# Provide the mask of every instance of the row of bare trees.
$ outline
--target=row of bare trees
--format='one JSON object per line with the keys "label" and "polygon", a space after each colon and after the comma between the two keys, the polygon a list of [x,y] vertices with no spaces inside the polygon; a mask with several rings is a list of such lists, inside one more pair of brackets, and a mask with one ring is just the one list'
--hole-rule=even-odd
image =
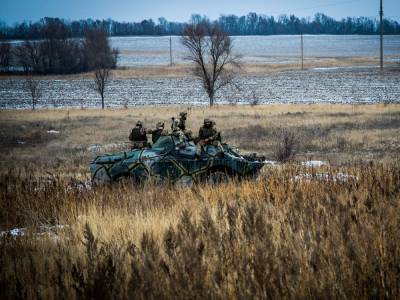
{"label": "row of bare trees", "polygon": [[0,43],[0,72],[8,72],[9,70],[11,59],[11,44],[9,43]]}
{"label": "row of bare trees", "polygon": [[[288,15],[284,14],[277,17],[253,12],[249,12],[248,14],[239,16],[231,14],[222,15],[213,22],[228,33],[230,35],[262,35],[287,34],[378,34],[380,25],[378,20],[374,17],[349,17],[338,20],[321,13],[317,13],[312,17],[300,17],[293,15]],[[84,37],[86,30],[94,27],[101,28],[111,36],[130,36],[134,35],[138,36],[181,35],[187,22],[172,22],[162,17],[156,20],[150,19],[145,19],[138,22],[121,22],[109,19],[97,20],[89,19],[73,21],[47,17],[35,22],[26,22],[16,23],[10,26],[0,20],[0,40],[4,39],[44,39],[43,27],[47,25],[50,21],[63,23],[69,36],[75,38],[80,37]],[[399,21],[389,17],[384,19],[384,30],[386,34],[400,34],[400,25]],[[190,20],[209,20],[206,16],[202,16],[197,14],[193,14]]]}
{"label": "row of bare trees", "polygon": [[38,41],[25,41],[22,45],[18,46],[13,49],[16,65],[22,67],[25,73],[46,74],[65,74],[85,72],[96,69],[98,66],[106,65],[110,68],[115,68],[117,63],[118,51],[110,48],[106,33],[98,29],[89,29],[86,34],[85,39],[81,40],[63,38],[50,38]]}
{"label": "row of bare trees", "polygon": [[67,74],[85,72],[94,70],[99,66],[106,65],[111,68],[115,68],[117,63],[118,51],[110,46],[107,34],[102,28],[94,27],[90,27],[86,28],[84,38],[82,39],[71,38],[70,32],[64,22],[58,19],[50,18],[46,18],[40,28],[41,39],[37,40],[26,39],[24,43],[14,44],[6,42],[0,42],[0,72],[19,72],[39,74]]}
{"label": "row of bare trees", "polygon": [[[215,25],[208,22],[201,22],[186,26],[181,39],[182,44],[186,47],[188,55],[185,57],[193,63],[193,75],[198,78],[209,98],[209,102],[210,106],[214,105],[215,96],[218,91],[228,85],[235,85],[235,78],[240,68],[239,57],[233,54],[233,44],[231,38],[223,31]],[[110,56],[110,48],[108,44],[107,36],[104,32],[91,30],[87,34],[85,39],[82,43],[87,53],[91,53],[90,66],[94,71],[94,86],[101,98],[101,106],[103,110],[105,106],[104,96],[107,86],[110,81],[112,75],[111,70],[115,66],[116,54]],[[29,92],[32,100],[32,107],[34,110],[37,100],[41,95],[40,81],[31,77],[33,76],[27,76],[25,85]],[[27,47],[32,44],[27,43],[23,47]]]}

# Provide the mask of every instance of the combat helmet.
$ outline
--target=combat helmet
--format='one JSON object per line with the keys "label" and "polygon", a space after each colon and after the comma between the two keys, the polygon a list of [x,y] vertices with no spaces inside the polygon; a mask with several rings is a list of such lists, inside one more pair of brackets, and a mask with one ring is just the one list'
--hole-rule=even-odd
{"label": "combat helmet", "polygon": [[141,122],[140,120],[136,122],[136,126],[138,126],[142,127],[143,125],[142,120]]}
{"label": "combat helmet", "polygon": [[207,126],[211,126],[213,122],[211,119],[207,118],[205,118],[204,121],[204,125]]}
{"label": "combat helmet", "polygon": [[156,127],[157,128],[164,128],[164,122],[157,122]]}
{"label": "combat helmet", "polygon": [[187,112],[181,112],[180,111],[179,116],[181,119],[186,119],[187,117]]}

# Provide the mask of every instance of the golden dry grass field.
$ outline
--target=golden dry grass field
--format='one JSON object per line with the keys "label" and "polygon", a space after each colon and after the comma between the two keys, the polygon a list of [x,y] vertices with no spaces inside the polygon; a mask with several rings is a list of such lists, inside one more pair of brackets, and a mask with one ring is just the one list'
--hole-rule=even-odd
{"label": "golden dry grass field", "polygon": [[[18,237],[2,232],[0,239],[0,298],[59,299],[103,298],[107,299],[194,299],[335,298],[400,298],[400,167],[400,105],[322,105],[278,105],[194,107],[151,107],[111,110],[78,110],[0,111],[1,164],[0,183],[0,229],[24,228],[24,235]],[[293,161],[276,167],[265,167],[257,180],[233,181],[215,187],[205,184],[187,188],[164,185],[133,186],[127,183],[90,189],[80,183],[89,179],[88,164],[95,155],[129,148],[127,137],[130,129],[139,118],[150,128],[159,120],[167,122],[183,110],[188,111],[188,124],[195,134],[205,116],[215,120],[224,140],[245,152],[257,152],[274,161],[282,130],[294,133],[296,154]],[[319,168],[306,168],[299,163],[309,159],[328,161],[330,165]]]}
{"label": "golden dry grass field", "polygon": [[[314,159],[325,160],[336,166],[371,161],[385,163],[399,161],[400,145],[400,104],[384,105],[341,105],[337,104],[301,105],[287,105],[228,106],[202,107],[144,107],[129,109],[86,110],[74,109],[26,111],[4,110],[0,112],[0,137],[2,141],[0,148],[0,160],[1,172],[6,172],[10,168],[37,170],[39,172],[59,174],[80,173],[84,176],[88,171],[88,163],[97,153],[129,149],[128,135],[137,120],[142,120],[147,128],[153,128],[158,121],[164,121],[168,128],[172,116],[177,116],[180,111],[188,111],[188,126],[196,136],[203,119],[208,117],[215,120],[224,140],[246,152],[257,152],[264,155],[270,160],[274,160],[275,145],[279,140],[279,129],[283,128],[296,134],[296,160]],[[95,145],[103,146],[97,152]],[[59,133],[47,133],[52,129]]]}

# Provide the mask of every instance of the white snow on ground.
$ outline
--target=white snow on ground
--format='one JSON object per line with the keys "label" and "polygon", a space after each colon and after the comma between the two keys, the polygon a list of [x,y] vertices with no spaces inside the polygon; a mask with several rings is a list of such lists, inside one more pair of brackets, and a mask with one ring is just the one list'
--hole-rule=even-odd
{"label": "white snow on ground", "polygon": [[313,180],[330,182],[328,181],[339,182],[357,181],[359,177],[352,175],[351,175],[341,172],[340,172],[335,174],[329,173],[318,173],[314,174],[306,173],[294,176],[293,180],[296,181],[306,181],[308,182]]}
{"label": "white snow on ground", "polygon": [[69,186],[67,188],[68,191],[77,190],[81,191],[90,190],[92,189],[92,182],[89,180],[85,181],[79,181],[69,184]]}
{"label": "white snow on ground", "polygon": [[[307,167],[316,167],[329,166],[329,163],[325,161],[315,160],[308,160],[310,161],[301,162],[301,165]],[[264,163],[266,165],[273,166],[277,166],[282,164],[277,161],[269,160],[265,160]]]}
{"label": "white snow on ground", "polygon": [[110,150],[119,150],[123,149],[128,150],[130,149],[130,143],[126,142],[122,142],[118,143],[112,143],[103,145],[101,144],[94,144],[87,147],[87,150],[91,152],[112,151]]}
{"label": "white snow on ground", "polygon": [[315,160],[312,160],[308,161],[302,162],[302,165],[308,167],[314,167],[329,166],[329,163],[324,161]]}
{"label": "white snow on ground", "polygon": [[[342,172],[335,173],[323,172],[313,174],[309,173],[305,173],[294,176],[293,179],[295,181],[305,181],[309,182],[313,180],[330,182],[328,181],[339,182],[357,181],[358,180],[357,176],[352,175]],[[301,166],[308,168],[319,168],[325,166],[329,166],[328,162],[316,160],[310,160],[308,161],[301,162]],[[266,166],[270,166],[275,167],[281,166],[282,164],[276,161],[266,160],[264,162]]]}
{"label": "white snow on ground", "polygon": [[[58,240],[58,231],[65,229],[69,225],[42,225],[44,226],[40,226],[37,232],[34,232],[34,236],[35,235],[39,237],[42,236],[47,236],[47,235],[51,237],[55,240]],[[27,228],[13,228],[13,229],[5,231],[1,231],[0,234],[0,238],[8,235],[14,237],[18,237],[25,236],[27,233]]]}
{"label": "white snow on ground", "polygon": [[339,67],[317,67],[313,68],[313,70],[320,71],[324,71],[335,70],[339,69]]}
{"label": "white snow on ground", "polygon": [[88,148],[87,146],[87,150],[93,152],[97,152],[102,150],[102,145],[100,144],[96,144],[92,145],[91,144]]}
{"label": "white snow on ground", "polygon": [[53,130],[48,130],[47,133],[50,134],[59,134],[60,132],[61,131]]}
{"label": "white snow on ground", "polygon": [[265,160],[264,163],[265,165],[274,166],[278,165],[279,163],[276,161],[269,160]]}
{"label": "white snow on ground", "polygon": [[[217,95],[217,103],[225,104],[232,103],[245,104],[252,100],[255,94],[260,104],[265,103],[365,103],[388,102],[400,103],[399,70],[386,69],[382,74],[377,68],[352,68],[350,69],[336,69],[328,72],[323,70],[290,71],[273,73],[266,75],[242,75],[238,77],[236,82],[240,89],[226,88]],[[150,105],[162,106],[167,105],[208,105],[208,99],[199,81],[190,76],[183,77],[149,77],[125,79],[116,79],[111,81],[106,92],[106,106],[111,107]],[[38,108],[86,107],[99,107],[101,102],[98,95],[91,87],[92,81],[88,79],[64,80],[44,80],[42,96],[37,105]],[[29,108],[31,104],[28,94],[24,91],[22,79],[14,79],[0,80],[0,109],[20,109]]]}

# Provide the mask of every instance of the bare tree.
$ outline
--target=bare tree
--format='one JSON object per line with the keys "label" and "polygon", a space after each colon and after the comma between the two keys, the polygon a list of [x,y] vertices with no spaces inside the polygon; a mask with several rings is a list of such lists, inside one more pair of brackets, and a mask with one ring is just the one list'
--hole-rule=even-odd
{"label": "bare tree", "polygon": [[9,69],[11,57],[11,47],[10,43],[4,42],[5,43],[0,43],[0,72],[7,72]]}
{"label": "bare tree", "polygon": [[35,110],[35,107],[39,98],[41,97],[42,93],[42,85],[40,80],[36,79],[34,79],[31,75],[27,75],[25,81],[25,87],[27,90],[31,98],[32,104],[32,110]]}
{"label": "bare tree", "polygon": [[94,29],[87,30],[84,43],[86,51],[86,55],[88,58],[89,67],[94,69],[94,77],[95,87],[96,91],[100,94],[102,103],[102,109],[104,109],[104,93],[107,85],[112,75],[111,70],[116,67],[118,56],[118,50],[114,49],[111,49],[107,35],[105,31],[98,29],[92,28]]}
{"label": "bare tree", "polygon": [[193,74],[200,79],[209,99],[211,107],[214,103],[215,94],[218,90],[230,84],[232,84],[236,74],[236,70],[240,67],[238,56],[233,55],[232,50],[232,40],[227,34],[215,25],[205,21],[204,22],[187,25],[184,29],[181,39],[182,44],[186,47],[189,53],[187,59],[194,63]]}
{"label": "bare tree", "polygon": [[102,66],[97,68],[94,73],[94,77],[95,87],[96,91],[100,94],[101,98],[102,109],[104,109],[104,92],[107,85],[111,76],[111,72],[110,67],[106,66]]}

